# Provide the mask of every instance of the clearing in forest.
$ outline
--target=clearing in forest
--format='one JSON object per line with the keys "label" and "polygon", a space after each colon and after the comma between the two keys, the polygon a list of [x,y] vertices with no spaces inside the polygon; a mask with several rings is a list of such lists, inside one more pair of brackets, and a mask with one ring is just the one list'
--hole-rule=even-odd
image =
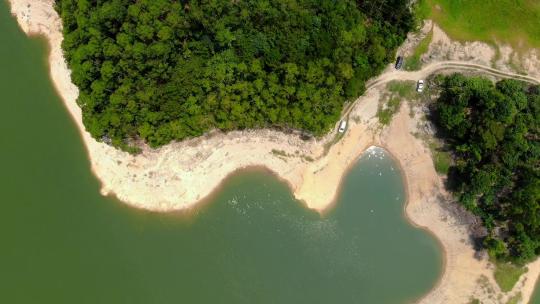
{"label": "clearing in forest", "polygon": [[482,41],[490,43],[495,42],[509,44],[516,50],[525,50],[529,48],[540,48],[540,1],[532,0],[421,0],[419,7],[419,12],[423,17],[432,19],[438,24],[454,39],[465,41]]}

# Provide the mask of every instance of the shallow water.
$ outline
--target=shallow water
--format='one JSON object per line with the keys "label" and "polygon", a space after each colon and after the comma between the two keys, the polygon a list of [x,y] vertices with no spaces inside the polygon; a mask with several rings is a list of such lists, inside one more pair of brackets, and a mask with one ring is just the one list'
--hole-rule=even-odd
{"label": "shallow water", "polygon": [[540,280],[537,280],[535,290],[529,302],[531,304],[540,304]]}
{"label": "shallow water", "polygon": [[0,208],[0,303],[343,303],[405,303],[420,297],[432,288],[441,272],[442,258],[437,242],[426,232],[412,227],[403,216],[404,190],[398,168],[382,150],[376,149],[362,157],[346,178],[341,195],[334,209],[323,217],[305,208],[294,199],[285,185],[264,172],[247,172],[231,177],[212,201],[190,213],[158,214],[132,209],[111,198],[100,197],[98,181],[90,173],[88,160],[78,133],[49,81],[43,40],[28,39],[18,30],[4,2],[0,0],[0,182],[2,193]]}

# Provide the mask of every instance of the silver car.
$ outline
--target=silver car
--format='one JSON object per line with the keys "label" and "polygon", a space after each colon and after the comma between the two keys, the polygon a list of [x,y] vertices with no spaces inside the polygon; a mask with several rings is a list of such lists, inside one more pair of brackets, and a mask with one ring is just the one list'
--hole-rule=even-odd
{"label": "silver car", "polygon": [[344,133],[346,129],[347,123],[347,121],[343,120],[342,122],[341,120],[338,130],[339,133]]}
{"label": "silver car", "polygon": [[417,89],[416,89],[419,93],[423,92],[424,86],[424,80],[418,80],[417,85]]}

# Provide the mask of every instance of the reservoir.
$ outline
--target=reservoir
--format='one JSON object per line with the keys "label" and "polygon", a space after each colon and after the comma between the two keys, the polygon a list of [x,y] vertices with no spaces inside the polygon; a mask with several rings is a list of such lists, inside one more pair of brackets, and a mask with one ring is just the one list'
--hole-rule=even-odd
{"label": "reservoir", "polygon": [[404,216],[405,193],[398,165],[382,149],[370,149],[347,174],[336,206],[323,216],[306,208],[293,198],[288,187],[266,172],[254,170],[233,175],[208,202],[189,212],[153,213],[130,208],[115,199],[99,196],[99,183],[90,171],[88,159],[79,135],[52,86],[48,74],[45,42],[39,39],[28,39],[17,27],[4,1],[0,1],[0,181],[1,188],[0,221],[0,303],[146,303],[379,303],[408,303],[419,298],[435,286],[442,270],[443,256],[437,242],[430,234],[411,225]]}
{"label": "reservoir", "polygon": [[540,304],[540,283],[537,279],[537,281],[534,293],[532,295],[529,303],[532,304]]}

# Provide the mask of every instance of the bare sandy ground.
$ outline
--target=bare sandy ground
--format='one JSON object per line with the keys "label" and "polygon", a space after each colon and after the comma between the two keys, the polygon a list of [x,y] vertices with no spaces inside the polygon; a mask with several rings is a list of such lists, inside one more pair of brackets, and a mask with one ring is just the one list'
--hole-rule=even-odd
{"label": "bare sandy ground", "polygon": [[[452,212],[452,206],[443,188],[441,177],[435,172],[430,152],[421,140],[412,135],[421,121],[419,116],[410,117],[409,107],[405,103],[388,128],[381,128],[375,116],[384,84],[391,80],[416,80],[443,69],[472,69],[505,77],[515,77],[514,72],[502,74],[485,62],[492,62],[494,54],[475,50],[486,46],[469,46],[469,51],[482,58],[471,60],[460,57],[438,60],[433,46],[424,61],[430,63],[419,72],[393,72],[390,66],[386,72],[369,83],[370,88],[349,111],[349,128],[344,136],[325,153],[325,145],[335,139],[335,131],[318,140],[302,141],[297,134],[285,134],[271,130],[239,131],[227,133],[214,132],[203,137],[171,144],[156,150],[145,148],[141,155],[133,156],[97,142],[85,131],[76,101],[78,90],[71,82],[70,74],[61,51],[61,24],[58,16],[52,8],[52,0],[10,0],[12,13],[25,33],[45,35],[50,45],[49,61],[51,77],[71,116],[79,128],[89,155],[92,171],[102,183],[102,194],[116,196],[122,201],[132,206],[155,211],[167,211],[189,208],[209,195],[234,171],[251,166],[264,166],[288,183],[296,198],[302,201],[307,207],[323,212],[331,207],[339,190],[340,183],[347,170],[369,146],[374,145],[386,148],[401,166],[408,194],[406,213],[413,224],[426,229],[438,238],[445,252],[445,270],[436,287],[418,302],[425,303],[468,303],[473,296],[485,303],[503,303],[511,296],[520,292],[524,303],[529,299],[540,270],[540,260],[528,265],[529,270],[510,293],[501,293],[493,278],[493,267],[484,255],[477,258],[468,236],[469,223],[459,222]],[[452,42],[442,32],[434,31],[434,41]],[[530,67],[538,63],[532,56]],[[539,81],[531,76],[529,81]]]}
{"label": "bare sandy ground", "polygon": [[[412,44],[418,39],[424,37],[429,30],[433,29],[433,38],[428,51],[421,59],[426,64],[443,61],[457,61],[473,63],[498,69],[501,71],[531,76],[536,78],[540,77],[540,49],[531,49],[525,52],[517,52],[513,50],[511,46],[502,44],[492,45],[480,42],[460,42],[451,40],[447,35],[437,24],[427,21],[423,29],[419,35],[412,34],[409,38]],[[410,51],[407,47],[405,51]]]}

